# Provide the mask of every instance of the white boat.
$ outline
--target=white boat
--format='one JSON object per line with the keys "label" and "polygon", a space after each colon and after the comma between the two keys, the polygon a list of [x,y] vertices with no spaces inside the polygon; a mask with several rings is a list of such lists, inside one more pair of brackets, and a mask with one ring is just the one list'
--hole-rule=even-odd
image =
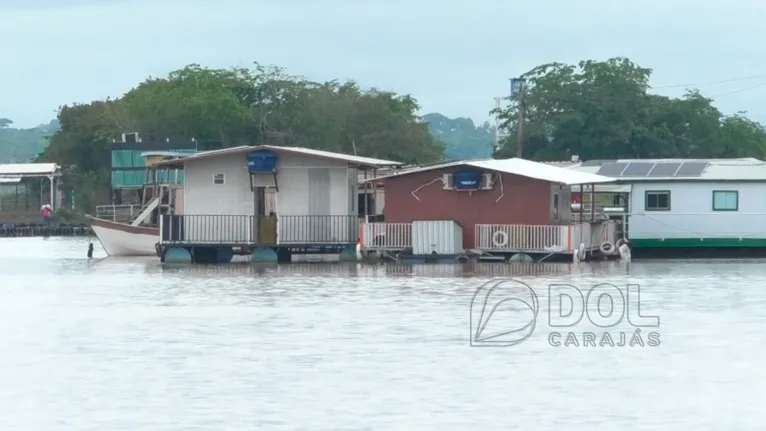
{"label": "white boat", "polygon": [[[160,238],[160,231],[157,222],[160,214],[171,214],[177,209],[181,210],[183,203],[183,189],[181,185],[175,183],[157,184],[155,175],[156,169],[152,168],[153,164],[159,161],[188,156],[188,153],[179,153],[158,151],[141,153],[146,160],[147,172],[147,182],[150,177],[154,180],[144,186],[142,205],[102,205],[97,208],[97,216],[86,215],[90,223],[91,228],[108,255],[113,256],[157,256],[156,245]],[[178,177],[176,171],[176,182]]]}
{"label": "white boat", "polygon": [[159,228],[155,227],[135,226],[125,223],[121,223],[97,218],[91,216],[87,216],[90,222],[91,228],[108,255],[113,256],[156,256],[155,244],[159,241]]}

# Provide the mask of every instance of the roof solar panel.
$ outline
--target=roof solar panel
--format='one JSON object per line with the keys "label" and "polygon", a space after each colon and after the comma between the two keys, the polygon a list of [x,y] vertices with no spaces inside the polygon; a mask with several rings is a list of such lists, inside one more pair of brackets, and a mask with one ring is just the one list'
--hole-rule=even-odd
{"label": "roof solar panel", "polygon": [[647,175],[651,170],[655,163],[648,163],[634,162],[629,164],[621,174],[620,177],[642,177]]}
{"label": "roof solar panel", "polygon": [[673,162],[671,163],[657,163],[652,170],[648,173],[648,177],[672,177],[682,164]]}
{"label": "roof solar panel", "polygon": [[597,174],[599,175],[611,177],[618,177],[628,164],[629,163],[616,163],[610,162],[602,165]]}
{"label": "roof solar panel", "polygon": [[586,167],[592,167],[601,166],[606,163],[610,162],[614,162],[613,161],[607,160],[589,160],[582,163],[581,166]]}
{"label": "roof solar panel", "polygon": [[708,164],[707,162],[684,162],[678,170],[675,175],[677,177],[699,177],[704,171]]}

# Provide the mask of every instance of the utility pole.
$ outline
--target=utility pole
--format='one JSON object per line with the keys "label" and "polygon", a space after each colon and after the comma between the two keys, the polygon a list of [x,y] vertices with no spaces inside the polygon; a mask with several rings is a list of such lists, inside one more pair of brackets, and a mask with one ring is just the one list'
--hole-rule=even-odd
{"label": "utility pole", "polygon": [[511,78],[511,99],[515,99],[517,103],[517,122],[516,129],[517,127],[516,158],[523,158],[523,124],[525,116],[525,110],[523,96],[525,88],[525,80],[522,78]]}

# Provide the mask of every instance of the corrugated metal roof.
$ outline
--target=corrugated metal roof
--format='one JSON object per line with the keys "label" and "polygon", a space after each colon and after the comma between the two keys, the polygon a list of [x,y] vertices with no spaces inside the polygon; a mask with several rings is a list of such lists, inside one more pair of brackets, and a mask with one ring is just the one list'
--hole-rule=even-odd
{"label": "corrugated metal roof", "polygon": [[491,159],[468,161],[458,161],[404,171],[375,179],[377,180],[401,176],[419,172],[424,172],[456,166],[471,166],[476,168],[522,176],[566,185],[608,183],[616,182],[611,178],[575,170],[517,158],[510,159]]}
{"label": "corrugated metal roof", "polygon": [[[761,180],[766,182],[766,162],[753,158],[737,158],[735,159],[623,159],[615,160],[616,163],[629,163],[633,162],[652,163],[668,163],[701,162],[710,164],[699,177],[655,177],[639,176],[614,178],[622,182],[655,181],[754,181]],[[581,172],[595,174],[601,166],[575,166],[567,168]]]}
{"label": "corrugated metal roof", "polygon": [[265,150],[286,153],[300,154],[322,158],[336,160],[358,165],[372,167],[397,166],[401,166],[403,163],[391,161],[343,154],[299,147],[286,147],[267,145],[259,146],[242,146],[210,151],[201,152],[190,156],[170,161],[163,162],[156,164],[159,166],[176,166],[185,162],[222,156],[236,154],[243,154],[255,151]]}
{"label": "corrugated metal roof", "polygon": [[54,175],[58,173],[59,167],[54,163],[25,163],[21,164],[0,164],[0,176],[35,176]]}

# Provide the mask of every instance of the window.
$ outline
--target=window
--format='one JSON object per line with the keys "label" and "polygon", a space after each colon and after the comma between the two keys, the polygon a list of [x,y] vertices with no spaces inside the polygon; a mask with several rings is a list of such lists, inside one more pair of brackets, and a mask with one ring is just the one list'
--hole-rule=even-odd
{"label": "window", "polygon": [[671,204],[670,200],[671,200],[669,191],[646,191],[645,196],[645,211],[670,211]]}
{"label": "window", "polygon": [[221,173],[217,174],[214,174],[214,184],[225,184],[225,175]]}
{"label": "window", "polygon": [[713,211],[738,211],[738,191],[713,191]]}

